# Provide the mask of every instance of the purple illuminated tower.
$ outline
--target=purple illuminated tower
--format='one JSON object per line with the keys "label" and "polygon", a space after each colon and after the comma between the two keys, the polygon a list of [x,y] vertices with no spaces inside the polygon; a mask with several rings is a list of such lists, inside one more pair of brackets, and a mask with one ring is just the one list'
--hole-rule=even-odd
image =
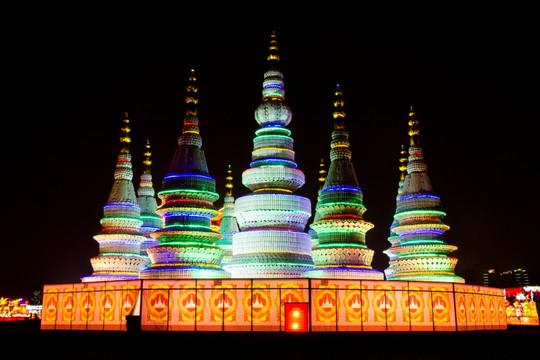
{"label": "purple illuminated tower", "polygon": [[427,170],[427,166],[424,160],[423,151],[419,144],[419,134],[418,123],[412,106],[409,112],[409,127],[410,144],[408,152],[407,174],[404,178],[401,193],[398,192],[394,222],[391,227],[391,236],[389,240],[392,246],[384,252],[389,256],[389,267],[385,270],[386,280],[429,281],[463,283],[464,279],[455,275],[454,270],[458,259],[446,256],[458,248],[455,246],[446,244],[443,239],[443,235],[450,227],[441,221],[446,215],[442,210],[440,197],[435,194]]}

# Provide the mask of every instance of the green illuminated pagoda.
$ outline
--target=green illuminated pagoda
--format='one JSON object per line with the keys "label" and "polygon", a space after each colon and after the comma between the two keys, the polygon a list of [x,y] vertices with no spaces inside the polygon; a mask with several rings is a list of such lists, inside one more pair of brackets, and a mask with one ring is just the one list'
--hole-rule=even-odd
{"label": "green illuminated pagoda", "polygon": [[180,279],[225,278],[229,275],[219,266],[225,251],[214,244],[223,237],[211,228],[211,220],[219,214],[214,205],[219,196],[216,192],[215,180],[209,173],[204,152],[202,148],[202,139],[199,133],[198,103],[196,77],[192,69],[187,88],[186,103],[188,107],[184,120],[183,129],[178,141],[179,146],[174,155],[168,174],[163,178],[162,189],[158,194],[162,202],[156,213],[163,218],[165,223],[163,228],[152,233],[152,237],[158,240],[160,244],[146,250],[152,263],[150,267],[141,271],[140,278],[145,279]]}
{"label": "green illuminated pagoda", "polygon": [[351,158],[352,154],[349,141],[349,134],[345,125],[345,114],[341,88],[338,83],[335,90],[334,129],[331,136],[330,157],[331,161],[326,179],[315,210],[321,216],[313,222],[311,227],[317,233],[318,241],[316,248],[312,250],[312,256],[315,268],[303,274],[305,277],[318,278],[345,279],[359,279],[380,280],[384,279],[383,273],[370,267],[375,252],[367,247],[365,238],[367,231],[373,228],[373,224],[363,219],[363,215],[366,209],[363,203],[363,193],[359,185]]}
{"label": "green illuminated pagoda", "polygon": [[138,279],[140,271],[148,265],[148,259],[140,254],[141,244],[145,241],[145,237],[140,233],[140,228],[143,223],[140,217],[140,210],[132,181],[133,177],[130,148],[131,138],[130,134],[131,128],[128,113],[126,112],[123,119],[120,139],[122,147],[117,159],[114,175],[114,182],[106,204],[103,208],[104,217],[100,220],[102,230],[93,237],[99,243],[99,255],[90,259],[93,269],[93,274],[82,278],[82,282],[89,282]]}

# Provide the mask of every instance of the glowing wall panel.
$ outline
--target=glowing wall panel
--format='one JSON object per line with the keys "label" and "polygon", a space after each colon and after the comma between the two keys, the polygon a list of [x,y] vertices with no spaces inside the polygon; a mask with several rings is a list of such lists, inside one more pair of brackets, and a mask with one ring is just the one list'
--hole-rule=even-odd
{"label": "glowing wall panel", "polygon": [[[430,301],[430,293],[426,291],[426,286],[422,283],[417,284],[397,281],[393,282],[336,280],[312,280],[312,331],[407,331],[411,330],[426,331],[433,331],[433,324],[429,309]],[[451,307],[451,303],[446,303]]]}
{"label": "glowing wall panel", "polygon": [[285,314],[284,309],[285,303],[300,302],[306,302],[309,297],[308,280],[293,281],[289,280],[223,280],[148,280],[144,282],[141,324],[143,330],[200,331],[284,331]]}
{"label": "glowing wall panel", "polygon": [[455,288],[457,331],[486,330],[506,329],[507,325],[504,294],[503,289],[482,287],[473,285],[466,285],[456,284]]}
{"label": "glowing wall panel", "polygon": [[400,285],[400,290],[402,293],[400,304],[401,309],[401,320],[408,325],[411,331],[433,331],[434,327],[430,320],[430,316],[431,312],[429,307],[432,303],[430,293],[426,291],[426,284],[422,282],[407,282]]}
{"label": "glowing wall panel", "polygon": [[[143,329],[163,331],[169,330],[168,324],[171,317],[172,308],[171,304],[175,303],[171,293],[172,290],[178,282],[174,280],[158,280],[154,281],[145,281],[142,293],[141,323]],[[190,280],[183,283],[187,286],[189,286]]]}
{"label": "glowing wall panel", "polygon": [[41,329],[72,330],[126,330],[126,317],[130,315],[137,315],[140,308],[139,300],[140,294],[140,280],[128,281],[96,282],[88,283],[45,285],[43,295],[43,316],[41,324]]}
{"label": "glowing wall panel", "polygon": [[429,301],[428,308],[430,317],[430,321],[433,325],[433,331],[454,331],[456,328],[455,313],[454,308],[453,285],[446,283],[440,283],[438,284],[428,284],[427,289],[429,293]]}

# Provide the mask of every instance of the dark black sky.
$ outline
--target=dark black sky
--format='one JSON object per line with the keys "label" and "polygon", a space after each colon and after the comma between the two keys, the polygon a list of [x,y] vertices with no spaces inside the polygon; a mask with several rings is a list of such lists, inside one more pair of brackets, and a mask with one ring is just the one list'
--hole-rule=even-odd
{"label": "dark black sky", "polygon": [[511,25],[494,21],[460,27],[417,27],[341,24],[262,24],[186,24],[181,21],[157,31],[139,20],[136,24],[121,18],[104,28],[101,22],[80,24],[74,19],[64,22],[22,22],[6,43],[4,130],[2,158],[2,236],[0,296],[27,297],[44,284],[74,282],[91,273],[90,258],[99,252],[93,235],[101,231],[99,221],[113,182],[113,172],[120,145],[118,138],[123,111],[129,112],[133,130],[134,184],[138,187],[144,141],[152,141],[154,186],[159,190],[175,150],[182,125],[187,74],[194,67],[198,74],[200,95],[199,108],[200,128],[209,169],[216,179],[219,192],[223,194],[226,166],[231,163],[235,179],[235,197],[248,193],[241,183],[241,172],[249,167],[256,123],[252,114],[261,100],[262,79],[270,31],[277,30],[288,105],[293,109],[291,128],[299,167],[306,175],[306,184],[297,193],[316,200],[318,163],[322,157],[328,162],[334,84],[342,84],[355,169],[364,194],[365,218],[376,225],[367,235],[368,246],[377,251],[373,265],[381,271],[388,266],[382,251],[390,246],[386,239],[392,219],[399,176],[398,161],[400,146],[407,143],[407,107],[414,105],[420,125],[420,137],[433,187],[441,198],[450,228],[444,240],[459,247],[457,273],[475,283],[489,267],[501,271],[521,267],[538,276],[537,203],[537,134],[533,128],[538,119],[537,29],[515,19]]}

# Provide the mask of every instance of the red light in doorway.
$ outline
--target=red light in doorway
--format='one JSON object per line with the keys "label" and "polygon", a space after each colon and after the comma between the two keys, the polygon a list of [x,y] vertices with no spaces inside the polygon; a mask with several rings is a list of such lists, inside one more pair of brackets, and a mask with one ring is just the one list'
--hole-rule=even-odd
{"label": "red light in doorway", "polygon": [[285,328],[286,332],[307,332],[309,324],[309,310],[308,303],[285,303]]}

